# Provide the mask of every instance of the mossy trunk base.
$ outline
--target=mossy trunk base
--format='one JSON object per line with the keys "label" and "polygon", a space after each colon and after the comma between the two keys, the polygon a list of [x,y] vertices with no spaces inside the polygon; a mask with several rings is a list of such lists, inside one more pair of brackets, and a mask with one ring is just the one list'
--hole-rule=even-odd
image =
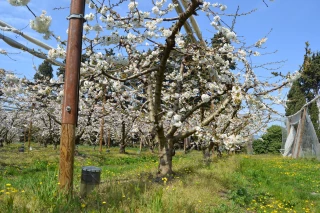
{"label": "mossy trunk base", "polygon": [[160,150],[159,156],[160,160],[158,170],[158,175],[161,176],[169,176],[173,174],[172,167],[172,158],[173,150],[169,148],[162,148],[164,149]]}
{"label": "mossy trunk base", "polygon": [[125,145],[121,144],[120,145],[119,153],[121,154],[125,154]]}

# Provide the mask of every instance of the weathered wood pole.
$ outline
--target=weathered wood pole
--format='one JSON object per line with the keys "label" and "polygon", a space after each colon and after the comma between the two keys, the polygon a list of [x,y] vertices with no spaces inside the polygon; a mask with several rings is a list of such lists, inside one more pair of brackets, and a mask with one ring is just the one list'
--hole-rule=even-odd
{"label": "weathered wood pole", "polygon": [[104,121],[105,111],[105,106],[104,108],[106,101],[106,87],[107,86],[103,85],[103,93],[102,108],[102,116],[101,120],[100,133],[100,139],[99,137],[100,143],[100,147],[99,151],[100,153],[102,152],[102,148],[104,137],[104,127],[105,119]]}
{"label": "weathered wood pole", "polygon": [[66,192],[72,192],[73,182],[74,151],[75,147],[75,129],[77,122],[78,115],[79,89],[79,82],[82,45],[83,22],[84,22],[83,16],[85,7],[85,0],[72,0],[70,8],[69,24],[68,37],[65,72],[64,92],[62,112],[62,121],[60,143],[60,153],[59,178],[60,188],[66,190]]}

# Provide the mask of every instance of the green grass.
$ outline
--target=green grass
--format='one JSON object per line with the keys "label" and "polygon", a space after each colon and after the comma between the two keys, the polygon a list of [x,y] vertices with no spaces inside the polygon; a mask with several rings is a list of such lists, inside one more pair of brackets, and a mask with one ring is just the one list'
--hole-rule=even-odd
{"label": "green grass", "polygon": [[[72,196],[67,197],[59,191],[58,174],[59,153],[51,147],[45,148],[33,144],[33,151],[18,153],[18,145],[13,144],[0,149],[0,212],[58,212],[116,212],[151,213],[210,212],[215,213],[252,212],[320,212],[320,182],[318,178],[320,174],[320,165],[318,161],[303,159],[297,160],[268,155],[252,156],[243,155],[225,156],[220,159],[215,159],[209,164],[203,161],[201,152],[194,151],[186,155],[178,151],[173,162],[175,175],[173,180],[156,180],[155,175],[158,163],[157,155],[146,150],[139,154],[137,149],[131,148],[127,149],[128,154],[118,154],[118,148],[111,148],[109,153],[101,153],[88,146],[79,146],[80,155],[75,157],[74,184],[74,192]],[[89,165],[96,166],[102,169],[100,186],[84,198],[79,198],[81,167]]]}

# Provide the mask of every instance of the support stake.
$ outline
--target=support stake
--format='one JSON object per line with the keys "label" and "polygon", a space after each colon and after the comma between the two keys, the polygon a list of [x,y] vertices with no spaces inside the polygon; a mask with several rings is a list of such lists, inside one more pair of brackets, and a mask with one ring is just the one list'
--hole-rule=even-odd
{"label": "support stake", "polygon": [[[80,18],[76,18],[72,17],[69,21],[68,37],[66,61],[65,74],[64,92],[62,112],[62,120],[60,144],[60,153],[59,176],[60,188],[66,190],[66,192],[72,192],[73,184],[73,168],[74,160],[75,138],[75,130],[78,118],[79,86],[80,67],[81,63],[82,41],[83,24],[84,20]],[[84,14],[85,6],[85,0],[71,0],[70,14]]]}

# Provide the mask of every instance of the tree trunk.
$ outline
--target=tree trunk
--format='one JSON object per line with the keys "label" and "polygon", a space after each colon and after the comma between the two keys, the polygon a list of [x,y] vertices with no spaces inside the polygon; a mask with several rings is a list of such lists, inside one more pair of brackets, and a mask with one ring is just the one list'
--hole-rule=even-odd
{"label": "tree trunk", "polygon": [[139,150],[141,154],[142,148],[142,138],[140,138],[140,145]]}
{"label": "tree trunk", "polygon": [[99,143],[99,150],[100,154],[102,152],[102,148],[104,139],[104,118],[101,118],[100,134]]}
{"label": "tree trunk", "polygon": [[149,144],[149,149],[151,153],[154,153],[154,149],[155,145],[154,143],[154,139],[150,138],[149,141],[148,146]]}
{"label": "tree trunk", "polygon": [[158,173],[161,176],[166,176],[171,175],[173,174],[172,167],[172,157],[173,149],[172,149],[168,147],[163,147],[160,152],[159,155],[160,159]]}
{"label": "tree trunk", "polygon": [[110,149],[111,136],[110,129],[109,127],[108,132],[108,149]]}
{"label": "tree trunk", "polygon": [[126,145],[124,144],[120,144],[119,154],[120,153],[121,154],[125,154],[125,149]]}
{"label": "tree trunk", "polygon": [[126,148],[125,139],[125,123],[123,120],[122,125],[122,136],[121,140],[119,153],[124,154],[125,154],[125,146]]}
{"label": "tree trunk", "polygon": [[160,145],[159,149],[159,160],[158,175],[161,177],[165,176],[169,176],[173,174],[172,165],[172,159],[174,152],[173,146],[173,142],[171,141],[166,141],[165,137],[160,140],[158,140]]}
{"label": "tree trunk", "polygon": [[104,139],[104,126],[105,122],[104,118],[105,114],[105,110],[106,96],[106,87],[107,86],[103,85],[103,98],[102,102],[103,100],[102,111],[102,115],[103,117],[101,119],[100,136],[100,140],[99,138],[100,146],[99,150],[100,154],[102,152],[102,148]]}

